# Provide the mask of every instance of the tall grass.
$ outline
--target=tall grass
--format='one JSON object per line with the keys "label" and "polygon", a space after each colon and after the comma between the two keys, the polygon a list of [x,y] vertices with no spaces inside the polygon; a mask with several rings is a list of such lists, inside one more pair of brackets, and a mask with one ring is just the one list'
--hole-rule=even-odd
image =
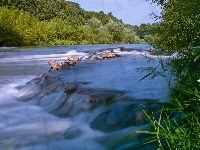
{"label": "tall grass", "polygon": [[147,118],[149,122],[152,126],[152,131],[139,131],[142,133],[149,134],[149,138],[144,141],[147,143],[157,142],[159,149],[166,150],[164,149],[174,150],[178,149],[187,150],[195,150],[200,149],[200,79],[200,47],[196,47],[186,51],[179,53],[175,59],[170,60],[170,64],[173,68],[173,72],[176,76],[176,81],[175,85],[171,90],[171,99],[168,105],[163,105],[163,107],[159,113],[159,119],[155,119],[154,116],[150,116],[146,114]]}

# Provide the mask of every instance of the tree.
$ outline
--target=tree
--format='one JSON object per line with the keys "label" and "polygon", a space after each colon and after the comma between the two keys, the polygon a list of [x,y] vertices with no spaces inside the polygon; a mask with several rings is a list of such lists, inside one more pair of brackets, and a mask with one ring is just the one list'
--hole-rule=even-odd
{"label": "tree", "polygon": [[156,0],[157,4],[162,4],[163,8],[163,10],[161,14],[161,23],[157,30],[157,32],[155,38],[155,43],[161,48],[167,50],[173,51],[189,49],[192,47],[199,46],[200,44],[200,27],[199,29],[200,23],[200,1],[196,0],[191,1],[181,0],[176,0],[162,1]]}
{"label": "tree", "polygon": [[73,39],[78,43],[76,44],[86,44],[90,43],[91,44],[95,43],[94,36],[92,29],[91,30],[90,26],[86,25],[81,25],[83,26],[78,26],[76,30],[75,37],[77,39]]}
{"label": "tree", "polygon": [[137,36],[138,34],[139,38],[144,39],[145,34],[146,35],[148,35],[152,34],[152,25],[150,23],[146,24],[142,23],[137,29]]}
{"label": "tree", "polygon": [[41,22],[36,18],[32,16],[31,16],[27,13],[22,12],[24,11],[18,11],[14,9],[9,9],[5,7],[1,7],[0,10],[0,21],[1,37],[2,35],[1,41],[2,45],[11,46],[31,45],[44,45],[48,44],[50,39],[52,39],[53,35],[53,32],[51,27],[45,22]]}
{"label": "tree", "polygon": [[36,17],[40,20],[50,20],[57,17],[63,17],[66,15],[65,12],[65,6],[66,2],[63,0],[47,0],[49,1],[43,0],[3,0],[3,3],[0,3],[0,6],[4,6],[13,7],[13,6],[18,9],[23,11],[28,12]]}
{"label": "tree", "polygon": [[121,44],[122,40],[122,37],[124,26],[123,24],[119,22],[114,22],[111,18],[109,22],[106,26],[109,31],[109,32],[113,37],[113,42],[118,43],[120,42]]}
{"label": "tree", "polygon": [[99,31],[96,36],[96,40],[98,44],[107,44],[112,43],[113,36],[109,33],[108,29],[104,26],[102,26],[97,30]]}
{"label": "tree", "polygon": [[124,28],[123,31],[123,43],[136,43],[136,36],[134,30],[129,28]]}
{"label": "tree", "polygon": [[88,21],[88,25],[90,25],[93,29],[97,29],[97,28],[101,27],[101,21],[100,21],[97,19],[93,17]]}

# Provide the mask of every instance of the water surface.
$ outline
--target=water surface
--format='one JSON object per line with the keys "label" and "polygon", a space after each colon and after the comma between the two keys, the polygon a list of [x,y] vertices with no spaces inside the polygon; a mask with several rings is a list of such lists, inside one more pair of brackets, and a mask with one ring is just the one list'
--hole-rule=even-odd
{"label": "water surface", "polygon": [[[0,140],[1,147],[16,149],[100,149],[131,149],[141,141],[140,135],[136,134],[136,130],[141,130],[148,127],[148,123],[144,118],[143,110],[147,109],[145,103],[149,101],[156,100],[159,102],[166,102],[169,97],[168,83],[165,78],[159,76],[152,80],[146,79],[138,82],[146,73],[137,72],[138,68],[143,67],[158,66],[158,58],[155,56],[150,56],[147,51],[150,45],[139,44],[122,45],[91,45],[69,46],[39,47],[3,48],[0,49],[0,108]],[[123,47],[133,49],[130,51],[115,51],[123,57],[103,60],[90,60],[84,59],[69,69],[65,69],[53,72],[49,72],[49,66],[47,62],[50,59],[54,59],[59,63],[67,57],[72,55],[87,56],[89,52],[101,52],[105,49]],[[155,112],[159,107],[156,105],[148,108]],[[150,63],[143,55],[147,55],[154,60]]]}

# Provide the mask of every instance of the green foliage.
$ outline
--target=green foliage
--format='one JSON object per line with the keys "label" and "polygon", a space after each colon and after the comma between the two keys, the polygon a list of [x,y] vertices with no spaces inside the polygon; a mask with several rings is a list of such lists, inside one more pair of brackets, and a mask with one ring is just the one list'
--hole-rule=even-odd
{"label": "green foliage", "polygon": [[[53,45],[60,44],[64,45],[69,44],[93,44],[97,43],[101,44],[112,43],[138,43],[142,41],[137,34],[138,33],[142,34],[143,38],[147,34],[153,36],[149,31],[147,33],[148,28],[152,28],[150,24],[148,25],[144,24],[139,27],[125,24],[120,20],[113,16],[111,12],[106,14],[102,11],[98,12],[90,11],[86,11],[81,8],[79,4],[73,2],[62,0],[48,0],[50,1],[42,0],[4,0],[0,3],[0,7],[2,11],[0,15],[1,24],[0,29],[1,34],[0,37],[0,45],[14,46],[29,45]],[[149,41],[150,38],[146,38],[144,39]]]}
{"label": "green foliage", "polygon": [[49,38],[50,40],[52,35],[52,31],[51,29],[45,22],[41,22],[39,21],[35,18],[24,12],[6,8],[2,7],[1,9],[0,7],[0,19],[1,37],[1,42],[0,40],[1,45],[6,46],[11,46],[30,45],[41,45],[48,44]]}
{"label": "green foliage", "polygon": [[108,29],[104,26],[101,26],[99,29],[99,30],[96,36],[96,40],[98,44],[103,44],[101,43],[106,44],[112,43],[113,36],[109,33]]}
{"label": "green foliage", "polygon": [[94,39],[94,35],[92,29],[89,27],[91,26],[85,25],[81,26],[79,26],[77,27],[75,35],[76,39],[73,39],[77,41],[77,44],[82,44],[93,43],[91,44],[95,43]]}
{"label": "green foliage", "polygon": [[147,140],[149,141],[147,142],[157,142],[159,146],[159,149],[185,149],[183,150],[190,149],[200,149],[200,122],[199,118],[200,108],[200,101],[199,84],[196,88],[196,90],[195,91],[193,86],[192,89],[187,87],[187,89],[182,85],[173,90],[172,96],[172,100],[169,105],[164,105],[163,109],[161,111],[160,116],[158,120],[155,120],[153,116],[149,116],[147,115],[149,121],[153,127],[152,131],[147,132],[151,134],[151,138]]}
{"label": "green foliage", "polygon": [[64,40],[68,39],[69,40],[73,40],[73,35],[75,32],[75,28],[70,25],[65,21],[61,19],[56,19],[52,20],[48,23],[51,27],[53,31],[54,35],[54,39],[57,40]]}
{"label": "green foliage", "polygon": [[102,24],[100,23],[102,22],[97,19],[93,17],[94,18],[92,18],[88,21],[88,25],[93,29],[95,29],[100,28]]}
{"label": "green foliage", "polygon": [[17,32],[18,31],[13,30],[14,23],[13,20],[11,22],[11,18],[16,18],[17,16],[16,12],[8,10],[9,9],[3,8],[1,9],[0,10],[0,45],[3,46],[13,46],[22,45],[24,44],[23,39],[24,38],[20,36]]}
{"label": "green foliage", "polygon": [[11,30],[5,28],[1,26],[0,27],[0,46],[15,46],[24,45],[23,40],[23,38],[21,37],[15,32]]}
{"label": "green foliage", "polygon": [[154,39],[152,35],[146,35],[145,34],[144,39],[147,43],[153,43],[153,39]]}
{"label": "green foliage", "polygon": [[160,48],[165,49],[172,51],[183,50],[192,48],[192,47],[200,45],[200,27],[199,29],[200,23],[200,18],[199,14],[200,6],[200,1],[196,0],[189,2],[185,0],[178,0],[174,1],[170,0],[170,1],[166,3],[163,7],[164,11],[162,13],[162,21],[157,31],[156,37],[155,38],[155,42]]}
{"label": "green foliage", "polygon": [[133,29],[128,28],[124,28],[122,34],[123,34],[123,38],[124,42],[122,43],[137,43],[137,38],[135,33]]}
{"label": "green foliage", "polygon": [[111,12],[107,14],[106,14],[102,11],[99,12],[89,11],[84,12],[86,13],[85,16],[86,14],[86,19],[90,19],[95,18],[99,20],[100,22],[101,20],[102,25],[105,25],[109,23],[109,22],[111,18],[114,22],[118,22],[123,23],[122,20],[120,20],[113,16]]}
{"label": "green foliage", "polygon": [[145,34],[146,35],[149,35],[151,32],[152,28],[151,24],[141,24],[138,29],[137,32],[137,36],[138,34],[139,38],[144,39]]}
{"label": "green foliage", "polygon": [[[179,149],[199,149],[200,147],[200,133],[199,135],[200,129],[199,118],[194,114],[189,113],[191,112],[186,112],[184,109],[180,110],[180,107],[184,107],[178,103],[175,107],[174,103],[172,104],[174,105],[173,109],[170,107],[164,107],[161,112],[160,116],[158,120],[155,120],[152,116],[148,116],[149,123],[150,122],[154,128],[150,132],[148,131],[143,131],[152,135],[150,139],[148,139],[147,143],[153,142],[157,142],[158,144],[159,149],[172,149],[170,150]],[[170,113],[172,114],[176,113],[179,112],[178,117],[174,118],[170,118]],[[177,102],[181,101],[177,98]]]}
{"label": "green foliage", "polygon": [[113,37],[113,42],[116,43],[120,42],[121,44],[122,40],[123,42],[122,37],[124,26],[123,24],[119,22],[114,22],[111,18],[110,20],[106,26],[109,32]]}
{"label": "green foliage", "polygon": [[49,1],[43,0],[3,0],[3,3],[0,4],[1,8],[3,6],[14,7],[20,10],[24,10],[22,11],[28,12],[40,20],[48,20],[52,19],[56,17],[63,17],[65,12],[63,11],[65,10],[64,1],[62,0],[47,0]]}

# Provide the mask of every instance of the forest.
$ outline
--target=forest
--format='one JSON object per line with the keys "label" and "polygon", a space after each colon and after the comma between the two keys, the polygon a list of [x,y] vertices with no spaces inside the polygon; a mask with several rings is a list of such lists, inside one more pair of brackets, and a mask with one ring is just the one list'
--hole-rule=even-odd
{"label": "forest", "polygon": [[139,26],[135,25],[135,26],[123,23],[122,20],[118,19],[110,13],[106,14],[102,11],[98,12],[84,10],[78,3],[62,0],[47,0],[49,1],[41,0],[4,0],[0,4],[0,46],[22,46],[45,45],[63,45],[86,44],[107,44],[128,43],[132,43],[151,42],[153,39],[153,30],[158,24],[142,24]]}

